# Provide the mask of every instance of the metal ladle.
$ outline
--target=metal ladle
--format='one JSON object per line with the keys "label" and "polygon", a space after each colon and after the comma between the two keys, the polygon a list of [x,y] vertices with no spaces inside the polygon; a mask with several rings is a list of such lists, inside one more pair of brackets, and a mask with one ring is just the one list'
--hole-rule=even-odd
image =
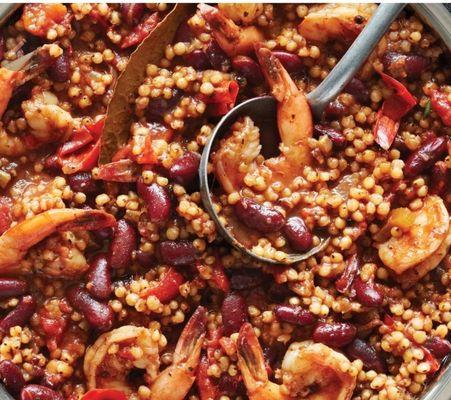
{"label": "metal ladle", "polygon": [[[345,54],[329,74],[316,89],[309,93],[307,97],[313,114],[316,119],[321,119],[325,108],[343,89],[355,75],[374,49],[390,25],[406,4],[392,4],[384,3],[379,5],[369,21]],[[304,260],[324,249],[329,244],[329,238],[323,239],[321,243],[307,252],[300,254],[294,253],[290,254],[281,262],[256,255],[237,240],[222,224],[214,208],[208,178],[208,173],[207,169],[211,151],[216,141],[228,133],[231,126],[241,116],[247,115],[257,121],[266,120],[264,124],[271,124],[271,120],[275,122],[276,114],[276,100],[269,95],[248,100],[238,105],[225,115],[216,126],[203,151],[199,169],[201,196],[205,207],[215,222],[222,236],[231,244],[248,255],[260,261],[275,264],[289,264]]]}

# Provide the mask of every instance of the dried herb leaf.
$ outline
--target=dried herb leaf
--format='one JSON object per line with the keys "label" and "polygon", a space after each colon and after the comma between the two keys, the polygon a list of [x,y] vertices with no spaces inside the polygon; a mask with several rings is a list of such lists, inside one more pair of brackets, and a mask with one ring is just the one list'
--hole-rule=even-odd
{"label": "dried herb leaf", "polygon": [[145,78],[147,64],[159,64],[160,60],[164,54],[164,50],[167,44],[171,43],[174,36],[179,25],[193,7],[192,5],[186,4],[177,4],[174,8],[158,25],[154,30],[137,48],[131,55],[127,66],[118,79],[108,109],[101,141],[101,150],[99,160],[100,164],[109,163],[117,150],[127,143],[130,135],[130,128],[133,112],[131,102],[131,98]]}

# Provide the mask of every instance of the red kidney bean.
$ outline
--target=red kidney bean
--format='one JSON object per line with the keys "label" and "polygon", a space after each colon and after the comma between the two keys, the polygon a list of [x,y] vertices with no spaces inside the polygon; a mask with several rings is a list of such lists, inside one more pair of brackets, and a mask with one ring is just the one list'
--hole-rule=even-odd
{"label": "red kidney bean", "polygon": [[299,306],[277,305],[274,310],[276,318],[280,321],[286,322],[302,326],[306,325],[310,325],[318,321],[315,315]]}
{"label": "red kidney bean", "polygon": [[272,51],[272,54],[277,57],[286,70],[291,73],[300,72],[303,68],[303,63],[301,58],[295,54],[283,51]]}
{"label": "red kidney bean", "polygon": [[234,290],[242,290],[249,289],[257,287],[261,285],[263,281],[263,277],[260,273],[250,272],[243,273],[233,274],[230,279],[230,287]]}
{"label": "red kidney bean", "polygon": [[235,204],[234,209],[235,213],[239,220],[243,222],[245,225],[262,233],[268,233],[280,230],[285,225],[285,219],[283,215],[276,210],[259,204],[253,200],[248,198],[241,198],[239,202]]}
{"label": "red kidney bean", "polygon": [[148,252],[145,252],[141,250],[138,250],[135,254],[135,258],[138,263],[143,267],[148,267],[152,266],[155,262],[155,258],[154,255]]}
{"label": "red kidney bean", "polygon": [[113,317],[114,317],[112,309],[106,304],[98,301],[91,297],[87,291],[78,286],[73,286],[67,292],[67,298],[69,302],[74,308],[82,313],[91,326],[97,329],[105,331],[111,328],[113,321]]}
{"label": "red kidney bean", "polygon": [[331,347],[342,347],[348,344],[353,340],[355,336],[357,331],[354,325],[347,323],[333,322],[335,323],[326,323],[318,323],[314,330],[312,337],[315,342],[320,342],[327,345]]}
{"label": "red kidney bean", "polygon": [[191,66],[197,70],[206,70],[212,67],[211,66],[210,60],[208,56],[205,51],[198,49],[196,49],[190,53],[184,54],[183,58],[185,62],[188,66]]}
{"label": "red kidney bean", "polygon": [[160,260],[163,263],[175,266],[180,266],[189,265],[194,263],[196,259],[196,251],[192,242],[186,241],[163,241],[158,244],[157,249],[157,253]]}
{"label": "red kidney bean", "polygon": [[36,307],[36,303],[32,296],[27,295],[21,298],[18,305],[3,318],[0,322],[0,332],[8,333],[10,328],[15,326],[19,326],[23,327],[29,320],[33,314]]}
{"label": "red kidney bean", "polygon": [[415,54],[411,54],[407,55],[395,52],[386,52],[382,58],[382,61],[385,69],[389,70],[391,72],[395,72],[400,70],[405,72],[405,76],[409,78],[414,78],[418,77],[421,73],[429,64],[429,60],[422,56]]}
{"label": "red kidney bean", "polygon": [[228,57],[221,48],[215,40],[212,40],[208,46],[206,50],[207,57],[208,57],[212,67],[217,70],[225,72],[230,69],[230,62]]}
{"label": "red kidney bean", "polygon": [[65,52],[55,60],[49,67],[47,71],[49,76],[53,81],[60,82],[65,82],[69,79],[70,75],[70,63],[69,58],[67,52]]}
{"label": "red kidney bean", "polygon": [[263,82],[264,78],[260,67],[258,63],[250,57],[246,56],[239,55],[232,59],[232,65],[233,69],[237,71],[241,75],[247,79],[247,81],[253,84],[259,84]]}
{"label": "red kidney bean", "polygon": [[292,248],[297,251],[303,252],[308,250],[312,247],[313,243],[313,236],[306,225],[304,220],[300,217],[295,216],[289,218],[283,228],[283,232],[289,243]]}
{"label": "red kidney bean", "polygon": [[353,78],[346,86],[344,89],[344,91],[352,95],[356,100],[362,104],[366,104],[370,101],[370,97],[368,88],[366,86],[361,80],[357,78]]}
{"label": "red kidney bean", "polygon": [[335,99],[335,100],[331,102],[326,106],[325,113],[325,117],[330,118],[328,119],[341,117],[350,113],[348,107],[343,104],[337,99]]}
{"label": "red kidney bean", "polygon": [[344,135],[338,130],[321,124],[315,124],[314,127],[314,134],[318,136],[325,135],[327,135],[334,145],[338,148],[343,148],[346,144],[346,139]]}
{"label": "red kidney bean", "polygon": [[96,256],[90,263],[90,267],[87,274],[87,291],[93,296],[101,300],[105,300],[109,298],[111,294],[112,290],[111,283],[111,274],[107,256],[104,252]]}
{"label": "red kidney bean", "polygon": [[120,5],[120,11],[123,18],[128,25],[137,25],[140,21],[143,15],[146,6],[142,3],[124,3]]}
{"label": "red kidney bean", "polygon": [[448,169],[444,161],[437,161],[433,167],[431,173],[431,177],[430,192],[433,194],[443,195],[446,190],[448,185],[451,180],[451,170]]}
{"label": "red kidney bean", "polygon": [[148,218],[149,218],[151,222],[157,223],[161,223],[167,220],[171,213],[171,201],[169,193],[166,188],[161,186],[156,183],[152,183],[151,185],[146,185],[142,180],[138,180],[137,185],[137,189],[139,196],[143,199],[146,204]]}
{"label": "red kidney bean", "polygon": [[430,167],[444,155],[447,151],[447,138],[443,137],[436,137],[429,140],[407,158],[404,169],[404,174],[407,178],[411,178],[417,176]]}
{"label": "red kidney bean", "polygon": [[244,323],[248,321],[247,314],[247,308],[246,303],[243,297],[239,294],[235,292],[230,292],[232,293],[227,294],[223,301],[221,308],[223,328],[224,330],[224,335],[229,336],[234,332],[238,332],[240,328]]}
{"label": "red kidney bean", "polygon": [[63,395],[54,390],[51,389],[44,386],[33,384],[31,384],[24,387],[21,392],[20,396],[20,400],[64,400]]}
{"label": "red kidney bean", "polygon": [[127,221],[123,219],[118,221],[117,226],[114,230],[112,239],[109,250],[110,256],[110,264],[113,269],[121,269],[125,268],[131,264],[133,251],[137,249],[137,236],[135,228]]}
{"label": "red kidney bean", "polygon": [[20,368],[10,360],[3,360],[0,364],[0,377],[9,392],[14,394],[19,393],[25,384],[25,380],[22,373]]}
{"label": "red kidney bean", "polygon": [[169,170],[169,174],[170,178],[181,185],[186,186],[190,185],[197,178],[198,174],[198,170],[200,162],[200,155],[195,152],[188,151],[184,153],[181,157],[177,158],[172,165]]}
{"label": "red kidney bean", "polygon": [[8,298],[12,296],[19,296],[24,294],[28,291],[28,286],[26,281],[20,279],[10,278],[0,278],[0,299]]}
{"label": "red kidney bean", "polygon": [[369,307],[378,307],[382,305],[384,300],[383,293],[375,286],[373,282],[365,282],[359,277],[354,278],[353,287],[355,292],[357,300],[364,306]]}
{"label": "red kidney bean", "polygon": [[78,172],[80,173],[73,174],[68,176],[68,182],[72,190],[77,192],[81,192],[87,194],[91,194],[97,192],[99,189],[98,184],[93,178],[91,172]]}
{"label": "red kidney bean", "polygon": [[425,342],[424,347],[430,351],[433,356],[439,360],[440,360],[446,356],[451,353],[451,344],[448,340],[440,338],[441,337],[432,336],[434,337],[431,337]]}
{"label": "red kidney bean", "polygon": [[406,56],[405,65],[407,76],[407,77],[412,78],[414,78],[419,77],[422,72],[427,68],[429,64],[429,60],[426,58],[422,56],[415,54],[411,54]]}
{"label": "red kidney bean", "polygon": [[386,366],[384,360],[374,347],[365,341],[360,339],[356,338],[347,346],[346,345],[345,351],[348,356],[352,360],[360,359],[363,363],[366,369],[373,370],[379,373],[383,373],[386,372]]}

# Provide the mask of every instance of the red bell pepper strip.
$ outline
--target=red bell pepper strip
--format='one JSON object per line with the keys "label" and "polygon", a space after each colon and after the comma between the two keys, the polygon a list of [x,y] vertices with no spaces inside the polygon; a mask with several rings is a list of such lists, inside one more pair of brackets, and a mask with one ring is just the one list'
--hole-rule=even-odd
{"label": "red bell pepper strip", "polygon": [[133,182],[137,180],[138,176],[137,166],[133,160],[127,159],[123,159],[118,161],[114,161],[110,163],[99,166],[98,178],[105,181],[116,182]]}
{"label": "red bell pepper strip", "polygon": [[201,100],[210,106],[208,108],[208,113],[213,116],[220,116],[224,115],[228,112],[234,107],[239,90],[239,86],[237,82],[233,80],[229,81],[224,81],[217,87],[215,89],[212,95],[200,95]]}
{"label": "red bell pepper strip", "polygon": [[417,100],[410,93],[403,84],[386,74],[381,72],[380,74],[386,86],[394,89],[395,91],[390,97],[386,99],[377,114],[376,121],[373,132],[376,141],[383,149],[388,150],[392,144],[396,136],[401,118],[405,115],[417,104]]}
{"label": "red bell pepper strip", "polygon": [[119,390],[113,389],[94,389],[87,392],[87,393],[83,395],[82,400],[127,400],[127,397],[125,393]]}
{"label": "red bell pepper strip", "polygon": [[353,282],[359,269],[359,263],[358,256],[355,254],[347,261],[345,269],[339,278],[335,282],[335,286],[338,292],[343,294],[347,293],[351,290]]}
{"label": "red bell pepper strip", "polygon": [[129,143],[128,144],[121,148],[114,154],[112,158],[112,162],[118,161],[124,159],[131,159],[132,157],[132,145],[133,144]]}
{"label": "red bell pepper strip", "polygon": [[70,140],[62,144],[58,151],[59,156],[64,156],[73,153],[78,150],[90,143],[94,140],[93,136],[87,127],[83,125],[83,127],[76,131],[71,135]]}
{"label": "red bell pepper strip", "polygon": [[174,299],[179,293],[179,286],[185,282],[184,277],[173,268],[169,268],[169,269],[155,286],[148,289],[143,292],[140,296],[142,298],[146,298],[152,295],[157,297],[162,303],[166,303]]}
{"label": "red bell pepper strip", "polygon": [[202,356],[202,357],[197,370],[196,377],[196,381],[199,392],[200,400],[216,400],[219,396],[219,389],[217,384],[208,374],[209,362],[208,357],[206,355]]}
{"label": "red bell pepper strip", "polygon": [[156,27],[159,21],[159,17],[157,11],[149,16],[142,22],[137,25],[124,39],[120,46],[122,49],[127,48],[134,45],[140,44]]}
{"label": "red bell pepper strip", "polygon": [[440,117],[442,121],[447,127],[451,126],[451,103],[448,99],[448,95],[444,93],[437,90],[434,90],[431,95],[431,105],[434,110]]}
{"label": "red bell pepper strip", "polygon": [[89,171],[97,165],[100,152],[100,138],[94,143],[87,146],[89,147],[78,153],[72,154],[67,157],[61,158],[60,156],[60,162],[62,167],[62,171],[66,174],[71,174],[82,171]]}

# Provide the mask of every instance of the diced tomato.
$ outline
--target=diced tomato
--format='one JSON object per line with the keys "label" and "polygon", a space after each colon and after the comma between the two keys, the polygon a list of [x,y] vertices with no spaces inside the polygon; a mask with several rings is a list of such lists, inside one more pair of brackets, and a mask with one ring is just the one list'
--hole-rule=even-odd
{"label": "diced tomato", "polygon": [[[221,262],[219,257],[216,257],[216,260],[212,267],[212,272],[211,276],[209,280],[213,285],[222,291],[226,293],[230,290],[230,284],[228,276],[225,273],[224,268]],[[199,262],[195,265],[200,273],[204,267],[202,263]]]}
{"label": "diced tomato", "polygon": [[217,384],[212,377],[208,375],[209,362],[208,357],[204,355],[202,357],[197,370],[196,379],[196,383],[199,391],[199,395],[201,400],[216,400],[219,396],[219,389]]}
{"label": "diced tomato", "polygon": [[162,303],[166,303],[174,299],[179,293],[179,286],[185,282],[184,277],[173,268],[169,268],[169,269],[155,286],[148,289],[141,295],[142,298],[146,298],[152,295],[157,297]]}
{"label": "diced tomato", "polygon": [[12,206],[12,202],[11,199],[5,196],[0,196],[0,234],[3,234],[10,226],[12,222],[11,211]]}
{"label": "diced tomato", "polygon": [[159,21],[159,17],[157,12],[155,12],[147,17],[147,18],[136,26],[124,39],[121,44],[121,49],[127,48],[131,46],[140,44],[156,27]]}
{"label": "diced tomato", "polygon": [[388,98],[384,102],[380,110],[378,111],[373,133],[376,141],[383,149],[388,150],[392,144],[396,136],[401,118],[406,114],[417,104],[417,100],[410,93],[403,84],[386,74],[381,72],[380,74],[385,85],[395,90],[395,92]]}
{"label": "diced tomato", "polygon": [[[131,152],[131,158],[136,160],[137,164],[156,164],[158,161],[158,154],[154,148],[160,140],[164,140],[165,142],[169,142],[173,135],[173,130],[163,124],[154,122],[147,125],[146,127],[150,130],[148,134],[144,135],[135,135],[132,140],[131,145],[133,152]],[[139,149],[136,155],[132,154]]]}
{"label": "diced tomato", "polygon": [[29,3],[24,5],[22,17],[21,17],[25,30],[35,36],[46,38],[49,29],[54,28],[58,25],[61,24],[69,25],[71,16],[68,12],[66,6],[60,3],[51,4],[51,3],[44,4],[40,3]]}
{"label": "diced tomato", "polygon": [[434,90],[431,95],[431,105],[434,110],[440,117],[443,123],[447,126],[451,126],[451,103],[448,99],[448,95],[444,93],[437,90]]}
{"label": "diced tomato", "polygon": [[213,94],[209,96],[205,95],[200,95],[200,97],[203,101],[209,105],[208,109],[208,113],[213,116],[220,116],[224,115],[228,112],[234,107],[239,90],[239,86],[237,82],[233,80],[229,81],[224,81],[217,87],[215,89]]}
{"label": "diced tomato", "polygon": [[137,180],[138,176],[137,166],[133,160],[127,159],[121,159],[123,160],[116,161],[106,164],[100,166],[98,175],[99,179],[106,181],[115,182],[133,182]]}
{"label": "diced tomato", "polygon": [[127,397],[125,393],[119,390],[113,389],[95,389],[88,391],[84,396],[83,394],[82,400],[127,400]]}

